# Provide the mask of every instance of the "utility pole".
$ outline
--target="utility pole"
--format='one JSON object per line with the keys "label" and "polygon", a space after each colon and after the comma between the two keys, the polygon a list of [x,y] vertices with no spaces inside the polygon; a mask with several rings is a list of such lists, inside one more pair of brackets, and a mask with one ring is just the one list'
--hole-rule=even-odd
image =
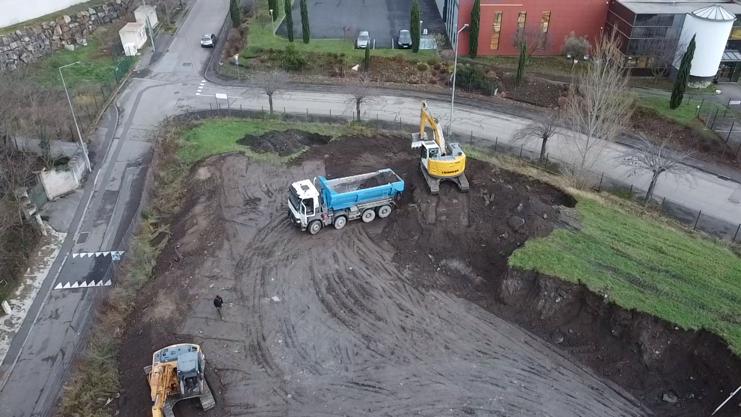
{"label": "utility pole", "polygon": [[82,136],[71,99],[62,73],[62,69],[79,63],[81,61],[77,61],[60,67],[58,69],[63,86],[71,111],[73,120],[76,130],[84,158],[85,164],[88,172],[91,172],[91,165],[88,154],[87,148]]}
{"label": "utility pole", "polygon": [[464,24],[458,31],[457,29],[454,45],[454,66],[452,78],[452,85],[451,106],[450,117],[447,134],[450,136],[452,135],[452,129],[454,113],[454,105],[456,84],[457,62],[458,54],[458,50],[459,36],[461,32],[469,27],[469,24]]}

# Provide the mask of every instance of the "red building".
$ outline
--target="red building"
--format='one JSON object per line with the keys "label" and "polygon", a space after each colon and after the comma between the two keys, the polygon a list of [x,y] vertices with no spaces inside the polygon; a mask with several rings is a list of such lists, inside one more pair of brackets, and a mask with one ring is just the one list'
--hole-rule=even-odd
{"label": "red building", "polygon": [[[578,36],[586,36],[591,44],[602,33],[610,2],[606,0],[481,0],[479,41],[478,42],[478,56],[495,55],[513,56],[518,54],[516,43],[517,33],[524,33],[530,43],[542,43],[542,47],[535,51],[535,55],[557,55],[562,53],[564,41],[572,31]],[[454,43],[456,31],[471,21],[471,16],[474,0],[435,0],[443,17],[449,37]],[[469,31],[465,30],[460,34],[459,54],[469,54]]]}

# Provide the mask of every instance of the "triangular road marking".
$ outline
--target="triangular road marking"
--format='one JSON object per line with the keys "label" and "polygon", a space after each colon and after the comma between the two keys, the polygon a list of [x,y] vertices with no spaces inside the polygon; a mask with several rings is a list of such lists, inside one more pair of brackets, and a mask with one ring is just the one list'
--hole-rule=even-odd
{"label": "triangular road marking", "polygon": [[73,253],[72,256],[74,258],[76,258],[80,255],[77,253]]}
{"label": "triangular road marking", "polygon": [[53,288],[56,289],[62,289],[62,285],[63,284],[59,283]]}
{"label": "triangular road marking", "polygon": [[111,280],[107,280],[104,285],[106,286],[110,286],[112,285],[112,281]]}
{"label": "triangular road marking", "polygon": [[78,282],[76,282],[72,284],[70,288],[78,288],[79,286]]}
{"label": "triangular road marking", "polygon": [[68,282],[64,284],[62,288],[65,289],[71,288],[70,287],[70,283]]}

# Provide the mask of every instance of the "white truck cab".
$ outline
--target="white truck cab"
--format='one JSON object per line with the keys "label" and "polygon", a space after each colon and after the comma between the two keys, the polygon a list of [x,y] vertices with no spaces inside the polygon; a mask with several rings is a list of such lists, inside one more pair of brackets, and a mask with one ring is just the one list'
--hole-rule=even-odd
{"label": "white truck cab", "polygon": [[292,220],[301,226],[302,231],[306,229],[310,221],[321,212],[319,201],[319,191],[311,180],[307,179],[295,182],[290,187],[288,204]]}

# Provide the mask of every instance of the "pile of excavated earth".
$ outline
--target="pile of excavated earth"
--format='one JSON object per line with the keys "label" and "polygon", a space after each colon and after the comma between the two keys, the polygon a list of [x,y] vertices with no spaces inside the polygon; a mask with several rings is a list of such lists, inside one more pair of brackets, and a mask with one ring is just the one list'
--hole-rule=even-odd
{"label": "pile of excavated earth", "polygon": [[[721,390],[741,374],[738,360],[716,338],[704,333],[676,331],[667,323],[613,306],[582,287],[532,273],[510,270],[506,258],[528,239],[544,236],[559,227],[580,228],[574,199],[556,188],[470,158],[467,171],[471,192],[461,193],[451,185],[442,185],[439,196],[429,195],[419,169],[418,155],[401,136],[350,137],[333,140],[293,131],[246,138],[244,143],[259,151],[290,154],[305,146],[310,147],[288,166],[255,161],[241,154],[220,155],[203,161],[192,170],[184,207],[171,226],[172,236],[161,256],[153,279],[137,301],[139,307],[129,322],[121,355],[123,392],[119,403],[121,416],[146,415],[149,411],[149,390],[142,373],[154,350],[178,342],[200,343],[206,355],[208,379],[216,397],[217,408],[204,414],[187,402],[176,407],[177,416],[412,416],[573,416],[706,415],[728,395]],[[291,182],[324,174],[331,178],[373,171],[390,167],[405,180],[407,189],[392,215],[369,223],[351,222],[342,231],[328,228],[313,236],[302,232],[287,219],[287,192]],[[217,294],[225,299],[221,320],[211,302]],[[735,404],[717,415],[731,416],[740,409]]]}

